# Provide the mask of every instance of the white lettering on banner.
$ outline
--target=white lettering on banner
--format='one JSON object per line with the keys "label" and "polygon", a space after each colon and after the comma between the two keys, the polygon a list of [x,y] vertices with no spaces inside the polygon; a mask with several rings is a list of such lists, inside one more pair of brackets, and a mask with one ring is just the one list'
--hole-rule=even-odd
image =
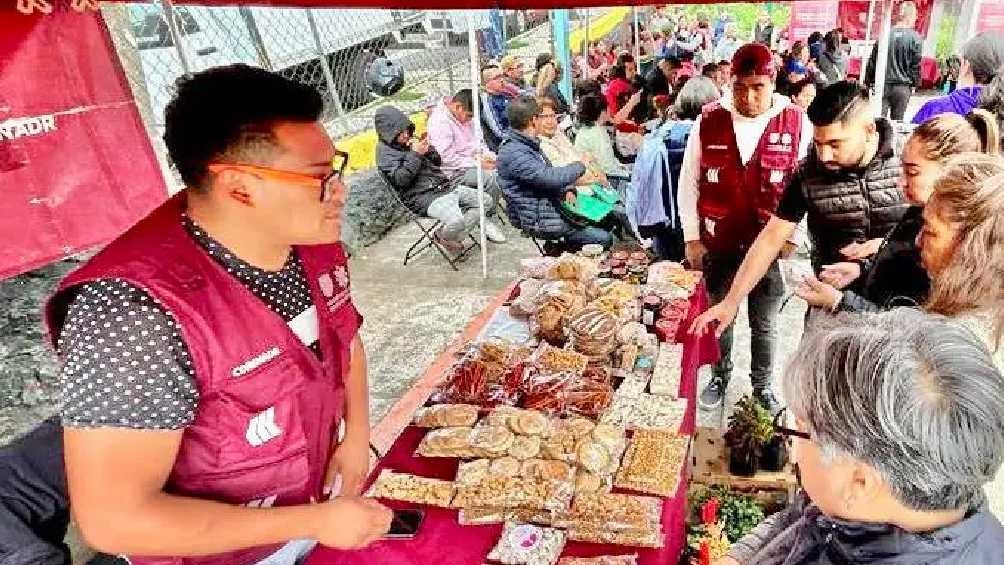
{"label": "white lettering on banner", "polygon": [[267,350],[251,359],[232,369],[232,377],[239,378],[245,375],[255,369],[277,358],[281,354],[281,350],[277,345]]}
{"label": "white lettering on banner", "polygon": [[55,115],[43,115],[43,116],[20,118],[13,118],[0,122],[0,141],[6,141],[18,139],[24,137],[38,136],[57,130]]}
{"label": "white lettering on banner", "polygon": [[282,431],[275,422],[275,407],[269,407],[269,408],[251,418],[246,433],[246,438],[249,444],[253,447],[259,447],[271,440],[281,435]]}
{"label": "white lettering on banner", "polygon": [[707,176],[707,181],[711,183],[719,183],[719,177],[720,169],[716,168],[708,169],[706,176]]}
{"label": "white lettering on banner", "polygon": [[716,222],[708,218],[705,218],[705,228],[709,235],[714,236],[716,228]]}
{"label": "white lettering on banner", "polygon": [[725,145],[709,145],[708,144],[707,149],[712,150],[725,150],[729,149],[729,146]]}

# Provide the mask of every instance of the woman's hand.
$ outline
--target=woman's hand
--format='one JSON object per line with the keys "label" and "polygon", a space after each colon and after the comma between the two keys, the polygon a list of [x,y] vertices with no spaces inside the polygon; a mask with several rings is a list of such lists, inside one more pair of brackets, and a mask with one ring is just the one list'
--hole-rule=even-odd
{"label": "woman's hand", "polygon": [[838,289],[844,289],[861,276],[861,268],[860,264],[852,262],[842,262],[829,265],[824,265],[820,275],[820,280]]}
{"label": "woman's hand", "polygon": [[833,310],[839,303],[842,297],[842,293],[831,285],[821,282],[814,276],[809,276],[804,279],[802,284],[795,288],[795,293],[812,306]]}

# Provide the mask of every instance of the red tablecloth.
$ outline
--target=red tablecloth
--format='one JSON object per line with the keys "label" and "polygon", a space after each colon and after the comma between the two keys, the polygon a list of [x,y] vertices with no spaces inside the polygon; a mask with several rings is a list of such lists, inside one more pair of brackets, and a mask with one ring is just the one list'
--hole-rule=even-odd
{"label": "red tablecloth", "polygon": [[[485,562],[487,555],[500,537],[502,525],[460,526],[457,521],[457,511],[425,506],[426,516],[418,535],[413,540],[386,540],[378,542],[363,550],[341,551],[322,547],[314,551],[307,560],[307,565],[477,565]],[[676,562],[685,542],[686,497],[689,468],[684,468],[676,495],[664,501],[662,518],[665,543],[663,548],[651,549],[573,542],[567,543],[563,556],[590,556],[637,553],[641,565],[663,565]],[[424,429],[409,427],[398,438],[372,474],[373,479],[383,468],[453,481],[458,465],[457,459],[413,457],[413,453],[425,433]],[[717,361],[719,354],[717,342],[712,333],[702,337],[684,336],[684,349],[680,396],[690,400],[681,429],[682,433],[692,435],[695,429],[697,377],[699,366]],[[692,301],[687,323],[707,308],[708,299],[702,283]],[[388,506],[395,508],[414,508],[413,504],[388,501]]]}

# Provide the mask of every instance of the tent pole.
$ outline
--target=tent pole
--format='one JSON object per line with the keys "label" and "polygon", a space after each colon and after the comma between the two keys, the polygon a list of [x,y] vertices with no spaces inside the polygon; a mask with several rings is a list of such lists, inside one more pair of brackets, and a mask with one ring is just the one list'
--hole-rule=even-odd
{"label": "tent pole", "polygon": [[639,23],[637,6],[632,6],[633,20],[634,53],[634,57],[636,62],[636,68],[640,68],[641,50],[639,35]]}
{"label": "tent pole", "polygon": [[873,104],[873,111],[876,116],[882,116],[882,103],[884,95],[885,85],[885,78],[888,65],[889,47],[893,6],[893,0],[885,0],[883,4],[882,21],[882,25],[878,40],[877,47],[876,67],[874,75],[875,78]]}
{"label": "tent pole", "polygon": [[[471,11],[465,11],[468,33],[471,82],[473,114],[472,120],[474,127],[476,141],[480,148],[484,146],[481,118],[480,97],[480,80],[478,48],[475,26],[475,19],[471,17]],[[484,173],[479,161],[475,166],[477,182],[479,217],[479,239],[482,261],[482,277],[487,279],[487,244],[485,232],[484,179]]]}
{"label": "tent pole", "polygon": [[173,5],[170,0],[161,0],[162,9],[164,13],[170,35],[177,51],[183,71],[185,75],[191,74],[191,66],[186,52],[182,43],[182,36],[178,28],[177,21],[174,14]]}
{"label": "tent pole", "polygon": [[871,36],[871,31],[873,24],[874,18],[875,0],[870,0],[869,4],[867,20],[867,26],[865,32],[865,41],[869,41]]}

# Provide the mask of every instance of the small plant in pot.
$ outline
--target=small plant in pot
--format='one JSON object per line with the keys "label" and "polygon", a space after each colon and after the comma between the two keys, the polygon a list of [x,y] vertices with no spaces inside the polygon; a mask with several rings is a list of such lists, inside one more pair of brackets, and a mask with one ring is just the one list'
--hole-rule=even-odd
{"label": "small plant in pot", "polygon": [[783,471],[788,461],[789,453],[788,441],[783,435],[777,434],[773,434],[771,438],[763,447],[759,463],[762,470],[770,472],[779,472]]}
{"label": "small plant in pot", "polygon": [[751,395],[747,395],[738,401],[728,422],[728,429],[724,437],[729,449],[729,472],[735,475],[744,476],[753,476],[757,471],[764,447],[774,436],[772,420],[768,411],[755,399]]}

